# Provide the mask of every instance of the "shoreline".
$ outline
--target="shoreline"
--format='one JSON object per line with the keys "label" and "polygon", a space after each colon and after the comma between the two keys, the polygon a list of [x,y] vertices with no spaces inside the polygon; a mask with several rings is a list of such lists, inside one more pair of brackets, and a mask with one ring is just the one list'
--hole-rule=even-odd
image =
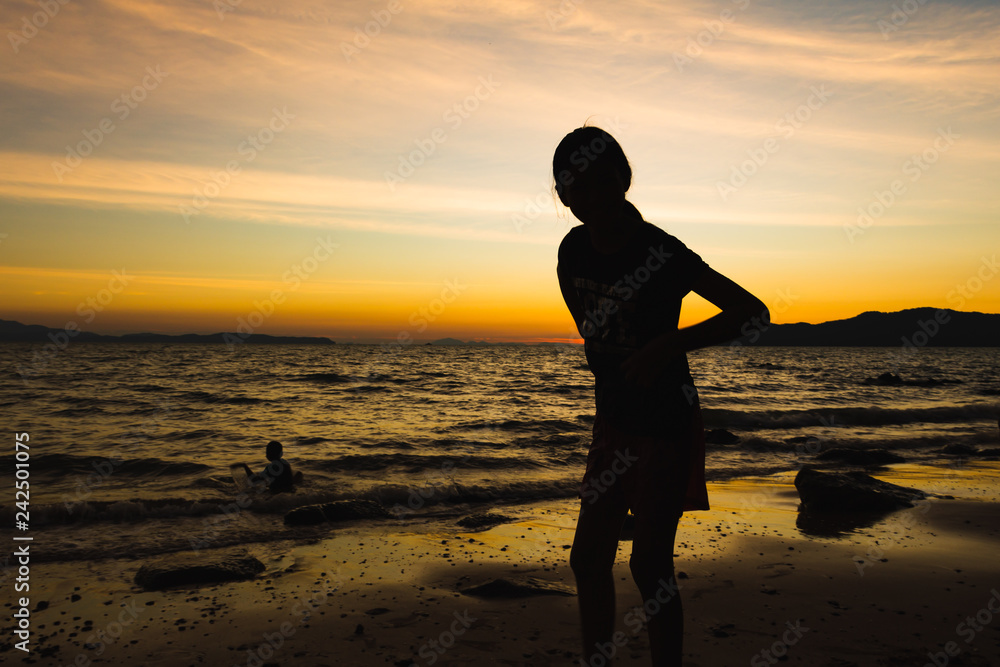
{"label": "shoreline", "polygon": [[[495,579],[531,577],[576,589],[567,561],[579,504],[575,498],[492,508],[516,520],[476,532],[457,527],[454,518],[433,517],[340,525],[316,540],[257,543],[244,550],[260,559],[267,569],[253,580],[145,593],[131,582],[143,559],[40,563],[32,567],[30,655],[14,649],[9,621],[5,623],[3,661],[9,664],[78,665],[136,662],[147,665],[474,665],[579,665],[578,622],[574,596],[543,595],[521,598],[479,598],[460,591]],[[845,667],[924,665],[936,654],[952,666],[1000,664],[1000,489],[1000,463],[979,462],[958,469],[900,463],[875,474],[888,481],[952,497],[894,513],[840,536],[819,536],[810,524],[800,528],[792,473],[708,483],[712,510],[686,513],[679,526],[675,561],[685,612],[685,666],[793,664]],[[615,665],[648,665],[648,644],[635,607],[643,605],[628,569],[629,541],[621,541],[615,567],[617,627],[625,641],[616,651]],[[34,544],[44,550],[44,534]]]}

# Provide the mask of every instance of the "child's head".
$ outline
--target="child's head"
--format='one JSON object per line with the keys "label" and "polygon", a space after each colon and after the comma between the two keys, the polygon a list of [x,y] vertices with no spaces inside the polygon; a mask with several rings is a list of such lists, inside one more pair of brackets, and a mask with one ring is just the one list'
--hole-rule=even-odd
{"label": "child's head", "polygon": [[553,174],[557,194],[562,202],[583,222],[595,215],[608,215],[620,211],[624,203],[624,195],[631,185],[632,171],[627,158],[618,142],[608,132],[596,127],[581,127],[567,134],[556,148],[553,159]]}
{"label": "child's head", "polygon": [[281,458],[283,453],[283,447],[281,443],[277,441],[270,441],[266,447],[266,458],[269,460],[276,460]]}

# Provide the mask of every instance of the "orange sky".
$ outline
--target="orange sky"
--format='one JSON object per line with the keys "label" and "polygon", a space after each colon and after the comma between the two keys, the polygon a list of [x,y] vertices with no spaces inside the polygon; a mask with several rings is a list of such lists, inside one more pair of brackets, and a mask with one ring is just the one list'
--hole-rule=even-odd
{"label": "orange sky", "polygon": [[[633,163],[631,199],[644,214],[768,303],[775,322],[820,321],[923,305],[1000,313],[1000,283],[989,273],[1000,239],[995,192],[1000,151],[995,73],[1000,62],[1000,7],[976,2],[925,4],[892,31],[879,23],[892,9],[868,2],[806,3],[553,3],[519,2],[388,4],[243,2],[220,15],[209,2],[67,3],[28,39],[19,27],[39,9],[33,2],[1,2],[9,34],[0,56],[0,104],[8,131],[0,134],[0,269],[5,291],[0,318],[109,333],[223,331],[253,317],[261,333],[323,335],[339,340],[435,339],[558,340],[576,338],[555,282],[555,250],[575,219],[551,199],[551,151],[566,132],[588,121],[613,132]],[[685,303],[681,324],[692,324],[715,310],[693,295]]]}

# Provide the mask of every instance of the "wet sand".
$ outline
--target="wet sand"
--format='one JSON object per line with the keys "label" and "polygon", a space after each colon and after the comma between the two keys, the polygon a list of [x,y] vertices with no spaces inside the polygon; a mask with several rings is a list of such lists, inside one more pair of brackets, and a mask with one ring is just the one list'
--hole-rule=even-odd
{"label": "wet sand", "polygon": [[[479,598],[460,591],[496,579],[536,578],[575,587],[567,562],[579,502],[565,500],[495,508],[516,520],[477,532],[458,527],[453,516],[332,527],[327,537],[311,544],[279,543],[251,545],[247,551],[265,563],[266,571],[251,581],[145,593],[131,582],[142,561],[126,559],[69,563],[42,563],[32,567],[32,637],[29,655],[15,649],[10,620],[13,583],[5,582],[4,647],[0,660],[7,664],[66,665],[112,664],[175,665],[581,665],[575,596],[539,595],[521,598]],[[713,510],[686,514],[680,525],[675,559],[686,618],[685,664],[701,667],[784,664],[849,667],[1000,665],[1000,462],[984,462],[960,467],[896,465],[876,473],[879,478],[945,496],[863,525],[835,521],[801,522],[792,474],[709,484]],[[620,647],[615,647],[615,665],[648,665],[648,645],[637,608],[643,604],[627,570],[631,541],[622,540],[615,569]],[[44,535],[32,547],[44,550]]]}

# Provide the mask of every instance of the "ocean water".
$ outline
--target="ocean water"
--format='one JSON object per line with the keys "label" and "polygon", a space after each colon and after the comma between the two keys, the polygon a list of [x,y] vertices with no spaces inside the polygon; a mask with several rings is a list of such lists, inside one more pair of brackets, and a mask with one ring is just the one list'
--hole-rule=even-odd
{"label": "ocean water", "polygon": [[[68,348],[25,381],[15,371],[18,365],[31,363],[32,345],[0,344],[3,374],[0,397],[7,432],[30,434],[30,525],[40,541],[37,560],[120,557],[124,539],[132,556],[315,536],[331,527],[288,528],[282,514],[300,505],[350,498],[377,499],[401,517],[549,498],[573,498],[584,467],[593,419],[593,381],[580,346],[255,346],[79,343]],[[914,462],[948,465],[940,450],[950,444],[997,447],[1000,394],[1000,348],[929,348],[908,353],[888,348],[748,348],[723,346],[689,354],[708,429],[725,429],[739,437],[739,443],[708,445],[707,477],[716,480],[794,470],[830,447],[887,448]],[[240,496],[229,474],[229,465],[244,461],[257,471],[265,466],[264,447],[273,438],[285,444],[285,458],[305,479],[293,494]],[[900,386],[865,385],[864,379],[892,371],[905,380]],[[11,526],[15,509],[13,491],[0,500],[2,520]],[[3,455],[5,472],[14,469],[14,444]]]}

